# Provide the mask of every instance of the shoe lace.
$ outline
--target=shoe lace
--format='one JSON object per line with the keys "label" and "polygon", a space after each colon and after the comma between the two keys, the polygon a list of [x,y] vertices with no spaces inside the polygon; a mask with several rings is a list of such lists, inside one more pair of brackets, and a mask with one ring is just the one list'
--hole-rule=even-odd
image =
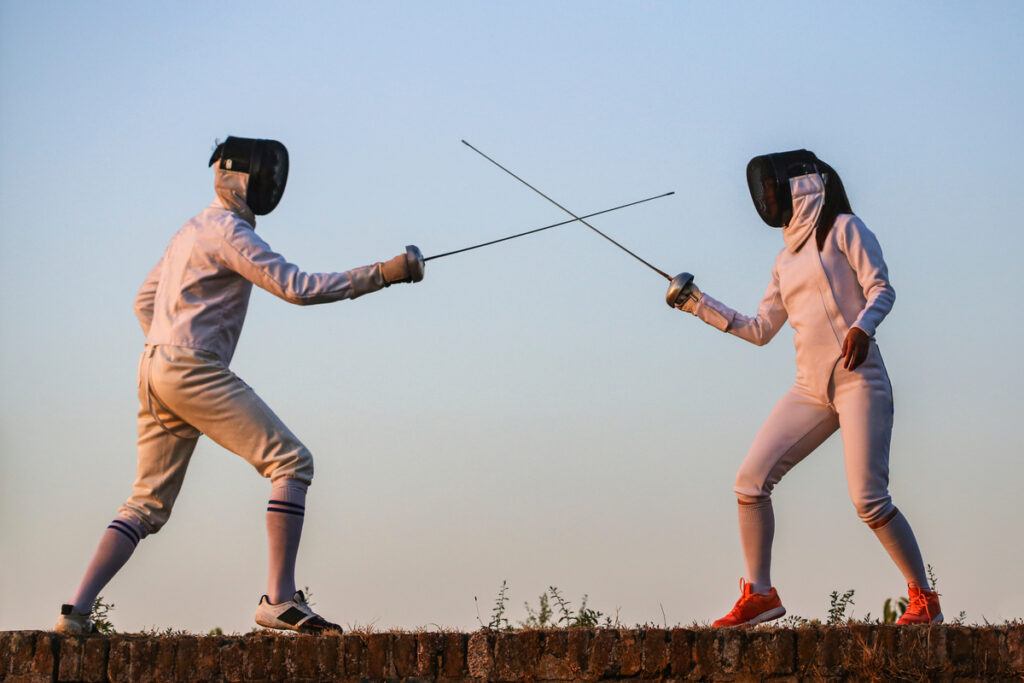
{"label": "shoe lace", "polygon": [[916,586],[917,590],[911,590],[910,600],[906,612],[910,614],[917,615],[925,614],[930,619],[932,618],[928,598],[924,590]]}
{"label": "shoe lace", "polygon": [[741,596],[727,616],[739,619],[743,616],[742,613],[744,607],[748,601],[746,592],[745,591],[745,585],[748,583],[742,576],[739,581],[739,585]]}

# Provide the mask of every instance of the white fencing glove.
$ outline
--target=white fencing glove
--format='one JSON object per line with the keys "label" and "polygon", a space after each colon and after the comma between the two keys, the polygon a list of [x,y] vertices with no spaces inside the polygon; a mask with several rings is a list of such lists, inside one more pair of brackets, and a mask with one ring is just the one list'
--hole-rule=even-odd
{"label": "white fencing glove", "polygon": [[703,296],[703,294],[693,281],[695,276],[687,272],[683,272],[674,277],[671,281],[666,297],[666,301],[669,306],[694,314],[698,303]]}
{"label": "white fencing glove", "polygon": [[406,247],[406,252],[396,256],[381,264],[381,272],[387,286],[396,283],[420,282],[424,276],[424,259],[418,247],[410,245]]}

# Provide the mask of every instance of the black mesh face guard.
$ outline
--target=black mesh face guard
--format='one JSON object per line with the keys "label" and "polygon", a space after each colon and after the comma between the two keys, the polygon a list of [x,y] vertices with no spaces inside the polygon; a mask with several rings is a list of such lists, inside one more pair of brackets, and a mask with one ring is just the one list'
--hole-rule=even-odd
{"label": "black mesh face guard", "polygon": [[228,137],[214,152],[210,160],[210,165],[219,160],[219,168],[234,171],[243,172],[249,175],[246,197],[246,203],[256,216],[270,213],[279,203],[286,187],[289,165],[288,152],[283,144],[274,140]]}
{"label": "black mesh face guard", "polygon": [[755,157],[748,164],[746,172],[749,191],[756,209],[764,222],[770,226],[780,228],[786,225],[792,217],[792,200],[789,179],[807,174],[817,172],[817,160],[814,154],[806,150],[795,150],[789,152],[779,153]]}

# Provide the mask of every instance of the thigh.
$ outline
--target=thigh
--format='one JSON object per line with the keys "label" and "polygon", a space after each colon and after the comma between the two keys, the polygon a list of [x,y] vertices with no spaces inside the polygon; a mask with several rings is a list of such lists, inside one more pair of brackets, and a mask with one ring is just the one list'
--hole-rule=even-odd
{"label": "thigh", "polygon": [[869,358],[863,371],[854,373],[838,368],[834,403],[839,416],[848,486],[851,497],[856,506],[871,517],[873,508],[878,508],[881,515],[889,505],[888,496],[890,443],[893,424],[893,402],[891,388],[880,359]]}
{"label": "thigh", "polygon": [[787,472],[828,438],[839,426],[835,414],[828,405],[816,400],[794,387],[779,400],[760,429],[737,475],[735,492],[740,496],[755,499],[770,495],[773,488]]}
{"label": "thigh", "polygon": [[311,458],[306,448],[261,398],[243,381],[213,355],[197,351],[161,347],[154,361],[152,388],[172,411],[218,444],[246,459],[264,476],[273,478],[278,470],[308,482],[312,476]]}
{"label": "thigh", "polygon": [[[161,409],[151,409],[146,396],[142,394],[138,413],[137,472],[131,495],[120,510],[141,519],[150,533],[156,532],[167,522],[181,488],[190,460],[198,439],[198,433],[190,426],[171,413]],[[158,423],[154,416],[154,411],[158,414],[163,424]]]}

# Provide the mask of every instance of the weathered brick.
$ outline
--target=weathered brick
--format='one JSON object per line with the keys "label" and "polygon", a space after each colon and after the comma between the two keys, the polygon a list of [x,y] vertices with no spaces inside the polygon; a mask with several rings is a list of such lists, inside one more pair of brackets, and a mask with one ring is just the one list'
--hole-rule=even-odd
{"label": "weathered brick", "polygon": [[693,651],[694,633],[687,629],[672,629],[670,634],[669,655],[669,666],[672,676],[684,676],[689,674],[693,666],[694,655]]}
{"label": "weathered brick", "polygon": [[734,673],[739,671],[741,666],[743,653],[745,648],[749,631],[741,630],[730,632],[720,629],[716,632],[716,647],[719,654],[722,671],[726,673]]}
{"label": "weathered brick", "polygon": [[259,634],[254,634],[245,637],[246,649],[243,665],[244,679],[248,681],[269,679],[267,668],[269,646],[274,641]]}
{"label": "weathered brick", "polygon": [[642,638],[641,647],[641,670],[646,676],[653,677],[663,675],[668,665],[668,631],[663,629],[647,629],[641,633]]}
{"label": "weathered brick", "polygon": [[[693,652],[694,674],[699,677],[710,678],[721,672],[721,660],[719,649],[718,632],[713,630],[700,630],[694,632],[693,645]],[[729,631],[729,633],[739,633],[739,631]]]}
{"label": "weathered brick", "polygon": [[955,626],[948,629],[947,637],[947,647],[952,673],[959,675],[966,675],[972,673],[974,669],[974,653],[975,649],[973,629]]}
{"label": "weathered brick", "polygon": [[796,637],[792,631],[784,630],[762,630],[758,629],[750,632],[747,637],[740,666],[741,671],[762,675],[793,674],[796,654]]}
{"label": "weathered brick", "polygon": [[394,675],[399,678],[406,678],[415,675],[416,653],[416,639],[415,635],[407,633],[399,633],[394,635],[392,646],[392,663]]}
{"label": "weathered brick", "polygon": [[423,678],[432,678],[438,675],[442,638],[442,634],[430,632],[417,633],[416,670],[416,675]]}
{"label": "weathered brick", "polygon": [[470,635],[467,647],[466,656],[469,676],[490,680],[494,670],[493,637],[489,632],[480,631]]}
{"label": "weathered brick", "polygon": [[921,667],[927,659],[927,648],[928,626],[900,626],[898,630],[898,647],[894,664],[899,670],[914,671]]}
{"label": "weathered brick", "polygon": [[5,679],[10,669],[12,649],[12,640],[15,632],[10,631],[0,631],[0,681]]}
{"label": "weathered brick", "polygon": [[1008,658],[1008,651],[1006,650],[1005,635],[1001,628],[987,628],[980,631],[976,644],[976,657],[979,661],[977,672],[984,674],[995,674],[1002,673],[1003,665]]}
{"label": "weathered brick", "polygon": [[7,672],[0,671],[0,675],[6,673],[9,683],[22,683],[51,682],[55,676],[57,665],[58,635],[49,632],[22,631],[14,632],[9,641],[10,657]]}
{"label": "weathered brick", "polygon": [[621,664],[619,649],[619,631],[608,629],[597,629],[591,644],[590,656],[588,664],[588,672],[590,676],[596,678],[616,676],[619,672]]}
{"label": "weathered brick", "polygon": [[842,658],[843,634],[843,628],[824,628],[819,641],[818,658],[825,674],[832,675],[842,675],[845,671]]}
{"label": "weathered brick", "polygon": [[266,644],[266,658],[265,663],[267,678],[273,681],[283,681],[288,680],[293,676],[289,668],[291,661],[291,637],[283,635],[269,635]]}
{"label": "weathered brick", "polygon": [[219,648],[222,637],[210,636],[197,638],[197,646],[194,670],[198,680],[211,680],[221,678],[219,655]]}
{"label": "weathered brick", "polygon": [[1008,667],[1008,671],[1016,675],[1024,674],[1024,626],[1017,625],[1007,629],[1006,636],[1006,643],[1009,656]]}
{"label": "weathered brick", "polygon": [[[520,640],[517,633],[497,633],[494,640],[493,653],[494,665],[493,680],[502,681],[513,681],[525,678],[528,667]],[[469,651],[472,653],[472,639]]]}
{"label": "weathered brick", "polygon": [[318,655],[316,649],[317,636],[305,634],[297,634],[291,638],[288,660],[288,670],[292,677],[298,679],[311,679],[316,676],[318,664]]}
{"label": "weathered brick", "polygon": [[570,668],[574,675],[583,676],[588,669],[590,657],[591,641],[593,636],[593,632],[583,629],[569,629],[567,633],[567,661]]}
{"label": "weathered brick", "polygon": [[344,669],[345,676],[347,680],[358,680],[365,676],[365,666],[366,662],[365,653],[365,645],[362,637],[358,635],[344,635],[342,638]]}
{"label": "weathered brick", "polygon": [[927,651],[927,657],[926,661],[929,669],[936,670],[947,670],[951,667],[948,656],[947,633],[945,628],[940,626],[932,626],[927,629],[927,637],[926,641]]}
{"label": "weathered brick", "polygon": [[461,679],[465,677],[465,673],[468,639],[468,635],[457,633],[445,633],[443,637],[441,677],[448,679]]}
{"label": "weathered brick", "polygon": [[620,629],[618,633],[619,671],[620,676],[634,676],[642,670],[642,632],[628,629]]}
{"label": "weathered brick", "polygon": [[875,645],[875,636],[876,628],[866,624],[852,623],[842,628],[843,636],[840,646],[840,656],[845,671],[857,671],[871,667],[875,661],[886,661],[884,653],[879,652]]}
{"label": "weathered brick", "polygon": [[536,630],[525,630],[518,633],[517,637],[524,661],[527,676],[532,676],[539,662],[544,649],[544,633]]}
{"label": "weathered brick", "polygon": [[129,649],[129,678],[136,683],[154,683],[155,677],[157,644],[154,638],[146,637],[132,640]]}
{"label": "weathered brick", "polygon": [[374,633],[369,635],[367,642],[367,677],[374,679],[393,678],[394,674],[391,665],[391,653],[392,635],[388,633]]}
{"label": "weathered brick", "polygon": [[[177,639],[177,645],[175,655],[175,670],[179,676],[187,676],[198,681],[200,678],[197,668],[198,650],[198,638],[193,636],[184,636]],[[111,660],[113,660],[113,648],[111,651]]]}
{"label": "weathered brick", "polygon": [[30,673],[35,649],[35,633],[27,631],[19,631],[10,633],[8,666],[6,672],[8,676]]}
{"label": "weathered brick", "polygon": [[61,639],[59,646],[59,661],[57,675],[57,681],[77,681],[82,679],[82,663],[85,638],[73,636],[66,636]]}
{"label": "weathered brick", "polygon": [[130,679],[130,652],[131,640],[126,636],[111,636],[108,660],[107,675],[111,683],[127,683]]}
{"label": "weathered brick", "polygon": [[569,662],[569,632],[564,630],[544,632],[541,649],[535,670],[535,675],[538,680],[545,681],[560,681],[569,680],[579,673],[578,666],[575,673]]}
{"label": "weathered brick", "polygon": [[244,641],[240,639],[233,639],[219,647],[219,666],[225,681],[229,683],[239,683],[245,679],[245,660],[248,654]]}
{"label": "weathered brick", "polygon": [[897,658],[899,647],[899,631],[903,628],[892,625],[872,626],[872,637],[871,646],[874,651],[871,661],[873,666],[894,667]]}
{"label": "weathered brick", "polygon": [[81,672],[82,680],[86,683],[107,683],[107,666],[110,643],[109,639],[105,637],[92,637],[85,640]]}
{"label": "weathered brick", "polygon": [[316,661],[316,676],[321,680],[337,680],[344,677],[344,664],[341,652],[341,634],[332,633],[319,636],[316,641],[315,653]]}
{"label": "weathered brick", "polygon": [[816,662],[816,657],[818,642],[818,630],[811,627],[803,627],[796,629],[797,652],[796,673],[800,675],[809,675],[817,673]]}
{"label": "weathered brick", "polygon": [[176,655],[178,639],[169,637],[160,639],[157,643],[155,680],[159,683],[177,683],[178,679],[176,669]]}

